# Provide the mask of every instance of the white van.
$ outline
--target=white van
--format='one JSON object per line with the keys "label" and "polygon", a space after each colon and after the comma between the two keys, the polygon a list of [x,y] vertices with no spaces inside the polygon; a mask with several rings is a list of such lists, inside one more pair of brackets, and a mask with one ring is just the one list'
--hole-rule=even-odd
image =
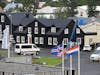
{"label": "white van", "polygon": [[100,47],[97,47],[93,54],[90,55],[90,60],[95,61],[100,61]]}
{"label": "white van", "polygon": [[34,54],[38,55],[40,51],[40,47],[39,49],[35,44],[30,44],[24,43],[26,44],[15,44],[15,53],[20,54],[26,55],[27,54]]}

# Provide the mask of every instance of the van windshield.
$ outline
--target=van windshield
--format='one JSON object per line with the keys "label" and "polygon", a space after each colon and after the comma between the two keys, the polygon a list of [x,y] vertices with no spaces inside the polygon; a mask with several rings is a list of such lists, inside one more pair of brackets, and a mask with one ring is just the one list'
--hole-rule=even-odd
{"label": "van windshield", "polygon": [[22,48],[32,48],[32,46],[30,45],[23,45]]}

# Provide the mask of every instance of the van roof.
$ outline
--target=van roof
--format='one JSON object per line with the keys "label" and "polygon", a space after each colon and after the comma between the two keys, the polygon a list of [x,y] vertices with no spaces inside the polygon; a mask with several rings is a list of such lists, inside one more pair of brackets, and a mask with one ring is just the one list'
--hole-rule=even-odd
{"label": "van roof", "polygon": [[25,43],[21,43],[19,44],[14,44],[17,45],[34,45],[36,44],[31,44]]}

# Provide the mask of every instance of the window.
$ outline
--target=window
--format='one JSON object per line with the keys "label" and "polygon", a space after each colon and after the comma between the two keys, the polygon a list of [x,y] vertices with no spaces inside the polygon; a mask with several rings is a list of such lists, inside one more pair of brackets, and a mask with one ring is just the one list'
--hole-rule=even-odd
{"label": "window", "polygon": [[76,30],[77,35],[78,34],[80,33],[80,29],[78,27]]}
{"label": "window", "polygon": [[51,31],[52,33],[56,33],[56,27],[51,27]]}
{"label": "window", "polygon": [[2,32],[0,30],[0,42],[2,39]]}
{"label": "window", "polygon": [[23,45],[22,48],[32,48],[32,45]]}
{"label": "window", "polygon": [[28,33],[31,33],[32,29],[31,27],[28,27]]}
{"label": "window", "polygon": [[55,36],[53,39],[53,45],[57,45],[57,38]]}
{"label": "window", "polygon": [[52,45],[52,37],[48,37],[48,45]]}
{"label": "window", "polygon": [[2,31],[2,25],[0,25],[0,31]]}
{"label": "window", "polygon": [[36,26],[34,29],[34,34],[38,34],[38,28]]}
{"label": "window", "polygon": [[68,38],[64,38],[63,41],[64,45],[67,45],[68,43]]}
{"label": "window", "polygon": [[1,22],[5,22],[5,20],[4,15],[1,15]]}
{"label": "window", "polygon": [[64,31],[64,34],[68,34],[68,29],[67,27]]}
{"label": "window", "polygon": [[21,42],[24,43],[25,43],[25,36],[21,36]]}
{"label": "window", "polygon": [[81,38],[77,38],[76,41],[78,44],[81,44]]}
{"label": "window", "polygon": [[16,38],[16,42],[19,43],[20,41],[20,36],[17,36]]}
{"label": "window", "polygon": [[44,44],[44,38],[42,37],[40,37],[40,44]]}
{"label": "window", "polygon": [[19,26],[19,31],[23,31],[23,26]]}
{"label": "window", "polygon": [[38,22],[35,22],[35,27],[37,27],[38,26]]}
{"label": "window", "polygon": [[34,43],[37,44],[38,44],[38,37],[35,37],[34,39]]}
{"label": "window", "polygon": [[41,34],[45,34],[45,28],[41,28]]}

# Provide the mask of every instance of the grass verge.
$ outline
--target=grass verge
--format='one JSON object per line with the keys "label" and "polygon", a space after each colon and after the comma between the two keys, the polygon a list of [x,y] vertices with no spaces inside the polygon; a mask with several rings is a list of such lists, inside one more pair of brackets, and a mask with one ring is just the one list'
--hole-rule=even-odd
{"label": "grass verge", "polygon": [[37,63],[47,66],[55,66],[61,63],[61,59],[57,58],[52,58],[54,57],[50,58],[52,57],[47,58],[45,57],[42,57],[38,58],[33,58],[33,64],[39,64]]}

